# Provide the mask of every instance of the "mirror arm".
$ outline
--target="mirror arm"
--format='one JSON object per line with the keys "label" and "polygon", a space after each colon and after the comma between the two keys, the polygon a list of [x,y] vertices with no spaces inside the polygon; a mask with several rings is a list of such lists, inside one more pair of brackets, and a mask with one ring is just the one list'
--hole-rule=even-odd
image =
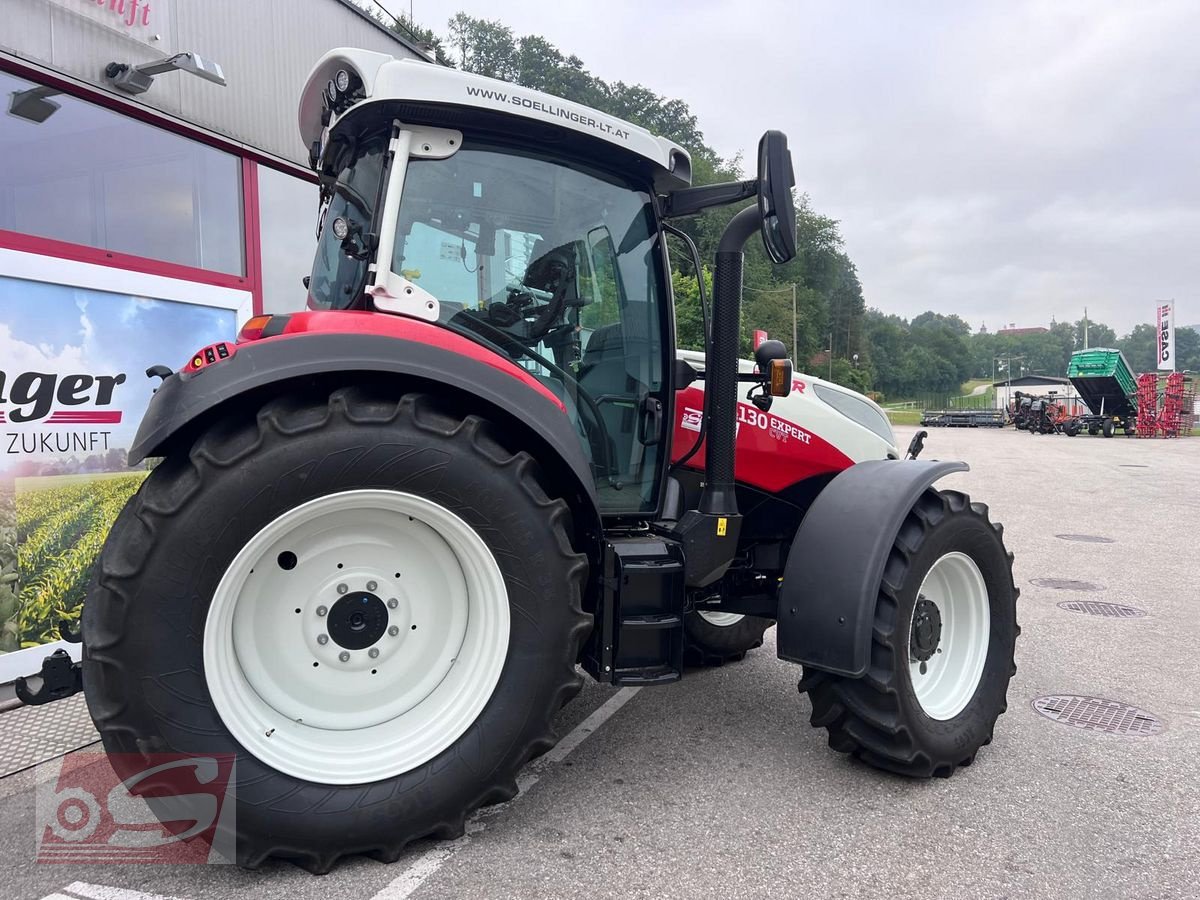
{"label": "mirror arm", "polygon": [[725,183],[687,188],[671,192],[665,196],[663,207],[663,217],[668,219],[691,215],[710,207],[726,205],[750,199],[758,194],[758,179],[745,180],[747,181]]}

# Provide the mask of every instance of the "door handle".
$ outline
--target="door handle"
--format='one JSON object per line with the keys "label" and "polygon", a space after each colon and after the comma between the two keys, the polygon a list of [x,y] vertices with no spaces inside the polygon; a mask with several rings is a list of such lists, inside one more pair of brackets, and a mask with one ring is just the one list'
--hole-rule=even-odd
{"label": "door handle", "polygon": [[638,433],[638,439],[643,446],[654,446],[661,442],[662,436],[662,412],[663,406],[660,400],[651,396],[646,396],[642,402],[639,410]]}

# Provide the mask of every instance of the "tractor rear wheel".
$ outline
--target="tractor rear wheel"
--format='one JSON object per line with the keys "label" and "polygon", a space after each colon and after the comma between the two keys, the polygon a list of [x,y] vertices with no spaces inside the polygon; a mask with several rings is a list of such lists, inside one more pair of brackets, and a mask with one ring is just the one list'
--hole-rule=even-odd
{"label": "tractor rear wheel", "polygon": [[87,703],[115,768],[124,777],[143,767],[142,753],[235,757],[236,862],[252,868],[272,856],[324,873],[343,855],[365,853],[390,862],[414,839],[458,836],[474,808],[514,797],[520,766],[556,742],[550,718],[582,685],[574,663],[591,623],[580,607],[587,558],[572,550],[570,509],[551,492],[531,455],[506,447],[497,429],[480,416],[450,414],[423,393],[394,396],[346,388],[301,399],[281,399],[241,416],[231,415],[199,437],[189,454],[165,459],[118,517],[101,557],[84,612],[85,680]]}
{"label": "tractor rear wheel", "polygon": [[762,645],[764,632],[774,623],[772,619],[714,610],[696,610],[686,614],[684,624],[685,641],[684,645],[685,663],[696,666],[720,666],[727,662],[741,660],[747,652]]}
{"label": "tractor rear wheel", "polygon": [[990,523],[987,509],[960,492],[927,490],[909,513],[890,552],[877,598],[868,671],[858,679],[807,669],[799,688],[810,693],[813,726],[827,728],[831,747],[879,768],[914,777],[949,777],[960,766],[971,765],[979,748],[991,741],[996,719],[1005,711],[1007,687],[1015,671],[1016,603],[1019,592],[1012,581],[1012,557],[1004,548],[1001,526]]}

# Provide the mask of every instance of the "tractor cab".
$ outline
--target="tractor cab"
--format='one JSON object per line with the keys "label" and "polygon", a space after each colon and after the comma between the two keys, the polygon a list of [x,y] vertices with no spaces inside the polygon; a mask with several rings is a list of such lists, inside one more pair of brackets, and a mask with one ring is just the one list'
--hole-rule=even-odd
{"label": "tractor cab", "polygon": [[[594,473],[597,498],[605,514],[649,515],[658,505],[670,361],[671,308],[667,267],[651,183],[644,178],[606,171],[601,165],[570,159],[551,143],[544,150],[518,144],[522,120],[512,116],[513,133],[444,129],[398,122],[396,103],[383,101],[344,116],[331,131],[321,158],[322,188],[318,246],[308,286],[311,309],[369,309],[434,321],[529,371],[563,401]],[[395,159],[395,146],[407,147],[408,161]]]}
{"label": "tractor cab", "polygon": [[[435,322],[530,372],[562,401],[590,466],[598,509],[603,516],[649,520],[661,512],[673,405],[674,324],[663,220],[674,203],[682,213],[755,195],[759,182],[732,184],[733,192],[689,196],[690,159],[682,147],[577,104],[522,89],[497,90],[496,82],[459,71],[362,51],[334,51],[318,64],[302,96],[300,120],[321,185],[317,252],[308,284],[308,306],[320,310],[369,310]],[[790,163],[783,190],[791,195]]]}

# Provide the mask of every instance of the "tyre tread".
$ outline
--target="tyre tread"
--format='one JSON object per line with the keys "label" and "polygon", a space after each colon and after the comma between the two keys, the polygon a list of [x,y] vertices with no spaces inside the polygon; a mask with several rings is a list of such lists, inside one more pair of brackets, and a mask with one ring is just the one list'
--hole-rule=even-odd
{"label": "tyre tread", "polygon": [[457,415],[439,406],[429,394],[413,393],[393,398],[360,386],[338,388],[324,396],[316,394],[275,398],[248,415],[227,417],[197,439],[187,454],[166,458],[119,515],[112,530],[119,538],[106,544],[95,570],[89,597],[85,646],[89,709],[108,753],[154,753],[154,722],[139,721],[131,703],[115,699],[135,695],[142,689],[123,669],[120,650],[125,627],[147,556],[143,549],[154,541],[157,526],[184,508],[204,483],[207,472],[232,468],[276,439],[293,439],[326,426],[336,416],[354,425],[387,423],[406,416],[417,428],[464,442],[488,464],[509,471],[533,504],[545,514],[570,585],[569,631],[551,703],[514,757],[517,766],[493,770],[490,783],[453,819],[416,823],[409,830],[368,846],[330,848],[279,843],[270,836],[237,831],[238,865],[253,869],[273,858],[288,860],[314,874],[325,874],[346,856],[365,854],[384,862],[395,862],[410,843],[427,838],[454,839],[464,834],[467,817],[483,806],[511,800],[518,792],[515,776],[525,763],[558,743],[551,716],[582,689],[583,680],[574,665],[593,622],[581,606],[588,561],[571,546],[571,511],[566,501],[549,495],[531,454],[507,448],[486,420],[474,414]]}

